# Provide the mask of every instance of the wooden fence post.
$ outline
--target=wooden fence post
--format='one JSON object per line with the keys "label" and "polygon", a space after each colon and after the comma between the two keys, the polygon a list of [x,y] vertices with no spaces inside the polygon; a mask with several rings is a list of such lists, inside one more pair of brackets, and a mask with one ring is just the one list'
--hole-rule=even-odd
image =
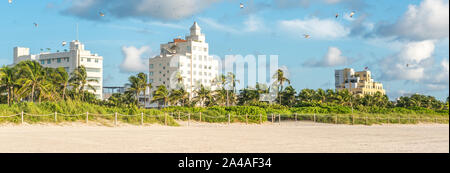
{"label": "wooden fence post", "polygon": [[278,116],[279,123],[281,126],[281,115],[279,113]]}
{"label": "wooden fence post", "polygon": [[202,122],[202,112],[200,112],[200,116],[199,121]]}
{"label": "wooden fence post", "polygon": [[230,114],[228,114],[228,125],[230,125],[230,121],[231,117],[230,119]]}
{"label": "wooden fence post", "polygon": [[143,125],[143,112],[141,112],[141,125]]}
{"label": "wooden fence post", "polygon": [[115,112],[115,116],[114,123],[116,127],[117,125],[117,112]]}
{"label": "wooden fence post", "polygon": [[364,124],[368,125],[368,117],[366,115],[365,120],[366,123]]}
{"label": "wooden fence post", "polygon": [[166,127],[167,125],[167,113],[165,113],[164,116],[165,116],[165,120],[164,121]]}
{"label": "wooden fence post", "polygon": [[352,125],[354,125],[354,115],[352,115]]}
{"label": "wooden fence post", "polygon": [[24,114],[22,110],[21,115],[21,122],[23,125],[24,121],[24,115],[23,117]]}
{"label": "wooden fence post", "polygon": [[260,122],[261,125],[262,123],[262,116],[263,115],[259,114]]}
{"label": "wooden fence post", "polygon": [[313,122],[315,123],[316,121],[316,116],[314,112]]}
{"label": "wooden fence post", "polygon": [[89,114],[90,113],[86,112],[86,123],[88,123],[88,118]]}
{"label": "wooden fence post", "polygon": [[272,112],[271,117],[272,115],[271,120],[273,124],[274,122],[274,114]]}
{"label": "wooden fence post", "polygon": [[55,112],[54,115],[55,122],[57,122],[57,112]]}
{"label": "wooden fence post", "polygon": [[338,122],[338,115],[336,115],[335,122],[336,125]]}
{"label": "wooden fence post", "polygon": [[295,113],[295,122],[297,122],[297,113]]}
{"label": "wooden fence post", "polygon": [[398,119],[398,123],[401,124],[401,117],[399,115]]}
{"label": "wooden fence post", "polygon": [[248,115],[246,113],[246,123],[248,126]]}
{"label": "wooden fence post", "polygon": [[188,127],[190,124],[190,113],[188,113]]}

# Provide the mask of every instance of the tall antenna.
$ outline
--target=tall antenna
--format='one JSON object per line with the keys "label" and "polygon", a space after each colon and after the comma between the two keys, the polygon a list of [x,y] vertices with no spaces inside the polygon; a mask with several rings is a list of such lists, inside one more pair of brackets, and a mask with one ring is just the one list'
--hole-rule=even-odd
{"label": "tall antenna", "polygon": [[78,23],[76,23],[76,40],[78,41],[79,38],[77,37],[79,36],[78,31]]}

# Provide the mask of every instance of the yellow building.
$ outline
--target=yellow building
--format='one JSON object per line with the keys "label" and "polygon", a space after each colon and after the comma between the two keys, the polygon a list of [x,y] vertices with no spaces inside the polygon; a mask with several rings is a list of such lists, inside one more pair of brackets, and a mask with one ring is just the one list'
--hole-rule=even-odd
{"label": "yellow building", "polygon": [[374,81],[371,76],[371,72],[367,70],[355,72],[352,68],[345,68],[341,70],[335,70],[335,86],[337,91],[345,89],[354,94],[362,96],[365,95],[372,95],[378,92],[385,94],[385,91],[382,84],[378,82],[374,82]]}

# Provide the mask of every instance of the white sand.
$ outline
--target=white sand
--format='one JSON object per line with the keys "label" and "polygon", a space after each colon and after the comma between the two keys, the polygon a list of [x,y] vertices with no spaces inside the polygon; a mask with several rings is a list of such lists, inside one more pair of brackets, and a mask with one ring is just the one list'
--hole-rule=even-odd
{"label": "white sand", "polygon": [[449,124],[393,125],[373,125],[375,126],[322,124],[307,122],[283,122],[280,126],[278,123],[272,124],[256,125],[234,124],[230,125],[222,124],[196,123],[191,122],[188,128],[186,122],[178,122],[183,126],[177,127],[170,127],[158,125],[144,126],[121,125],[117,127],[108,127],[92,124],[88,126],[81,123],[70,124],[62,126],[50,125],[0,125],[0,153],[19,152],[132,152],[179,152],[183,153],[198,152],[254,152],[258,153],[275,152],[289,153],[306,152],[418,152],[449,152]]}

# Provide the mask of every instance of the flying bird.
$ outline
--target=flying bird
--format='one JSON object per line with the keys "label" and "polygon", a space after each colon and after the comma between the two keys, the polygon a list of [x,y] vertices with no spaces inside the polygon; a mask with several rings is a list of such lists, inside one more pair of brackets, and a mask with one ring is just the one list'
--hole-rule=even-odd
{"label": "flying bird", "polygon": [[37,23],[33,23],[35,27],[38,27],[38,24]]}
{"label": "flying bird", "polygon": [[352,18],[355,13],[353,10],[350,14],[350,18]]}
{"label": "flying bird", "polygon": [[309,37],[310,39],[310,35],[306,34],[304,34],[304,38],[308,39]]}
{"label": "flying bird", "polygon": [[106,15],[102,12],[99,12],[99,15],[103,17],[104,16]]}
{"label": "flying bird", "polygon": [[67,44],[66,41],[63,41],[62,44],[62,46],[65,46]]}
{"label": "flying bird", "polygon": [[336,12],[335,18],[338,18],[339,14],[337,13]]}
{"label": "flying bird", "polygon": [[240,8],[243,9],[244,8],[244,4],[242,3],[240,3]]}
{"label": "flying bird", "polygon": [[406,64],[406,67],[409,67],[409,64]]}

